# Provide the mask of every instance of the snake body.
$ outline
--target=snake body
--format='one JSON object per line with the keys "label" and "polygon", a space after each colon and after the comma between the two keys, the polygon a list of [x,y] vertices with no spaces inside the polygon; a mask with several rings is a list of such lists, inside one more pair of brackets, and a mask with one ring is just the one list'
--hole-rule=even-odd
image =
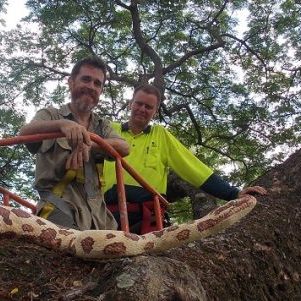
{"label": "snake body", "polygon": [[66,252],[82,258],[100,259],[133,256],[145,253],[152,253],[161,252],[181,245],[193,241],[201,239],[225,229],[238,221],[252,210],[256,204],[256,199],[248,195],[236,200],[231,201],[222,206],[218,207],[202,218],[189,223],[178,225],[173,225],[169,227],[143,235],[138,235],[121,231],[111,230],[89,230],[81,231],[70,229],[62,228],[40,217],[31,214],[19,208],[0,206],[0,233],[10,236],[21,236],[26,237],[38,244],[49,248]]}

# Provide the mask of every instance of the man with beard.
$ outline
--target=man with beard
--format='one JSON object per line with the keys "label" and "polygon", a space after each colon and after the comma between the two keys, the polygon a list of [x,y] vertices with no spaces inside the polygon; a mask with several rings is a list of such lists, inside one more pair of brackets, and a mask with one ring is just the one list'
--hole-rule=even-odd
{"label": "man with beard", "polygon": [[113,216],[107,209],[104,202],[99,179],[102,173],[103,160],[106,155],[100,147],[90,140],[88,132],[93,132],[100,136],[117,151],[123,156],[127,155],[129,151],[128,144],[113,131],[108,121],[97,116],[93,111],[99,102],[99,98],[102,93],[106,77],[106,65],[99,57],[88,57],[76,63],[72,70],[68,83],[71,96],[71,102],[62,106],[58,109],[51,107],[38,111],[32,121],[21,128],[20,135],[26,135],[61,131],[66,137],[34,143],[26,145],[30,152],[36,155],[35,187],[39,194],[40,198],[37,208],[37,214],[61,226],[83,230],[90,229],[117,229],[117,224]]}

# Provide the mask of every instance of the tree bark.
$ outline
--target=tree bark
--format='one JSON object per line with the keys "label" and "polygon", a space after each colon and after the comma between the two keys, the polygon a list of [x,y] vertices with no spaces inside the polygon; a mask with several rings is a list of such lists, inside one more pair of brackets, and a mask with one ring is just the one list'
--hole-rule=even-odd
{"label": "tree bark", "polygon": [[[188,300],[301,300],[301,197],[301,150],[293,155],[285,162],[269,171],[255,183],[268,188],[268,196],[258,198],[258,204],[252,212],[238,223],[218,235],[155,255],[147,255],[108,261],[85,261],[36,246],[31,243],[5,237],[0,238],[0,300],[11,300],[12,296],[17,300],[66,300],[66,292],[70,300],[159,300]],[[18,292],[12,290],[17,287]]]}

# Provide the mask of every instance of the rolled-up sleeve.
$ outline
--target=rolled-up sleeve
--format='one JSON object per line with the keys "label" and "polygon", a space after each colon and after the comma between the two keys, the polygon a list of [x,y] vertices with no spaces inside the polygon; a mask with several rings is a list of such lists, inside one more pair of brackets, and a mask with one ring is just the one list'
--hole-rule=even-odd
{"label": "rolled-up sleeve", "polygon": [[[98,126],[96,130],[96,134],[105,139],[119,139],[123,141],[126,141],[120,135],[116,133],[114,129],[112,128],[111,123],[110,121],[105,119],[101,119]],[[98,161],[105,159],[110,161],[114,159],[115,158],[113,158],[103,150],[98,149],[96,150],[92,150],[93,155],[97,160]]]}
{"label": "rolled-up sleeve", "polygon": [[[46,140],[38,142],[25,144],[30,153],[35,154],[41,149],[41,150],[45,152],[50,149],[53,145],[55,140],[54,139],[50,140]],[[46,109],[42,109],[38,111],[31,121],[31,122],[38,121],[46,121],[51,120],[53,119],[51,113]]]}

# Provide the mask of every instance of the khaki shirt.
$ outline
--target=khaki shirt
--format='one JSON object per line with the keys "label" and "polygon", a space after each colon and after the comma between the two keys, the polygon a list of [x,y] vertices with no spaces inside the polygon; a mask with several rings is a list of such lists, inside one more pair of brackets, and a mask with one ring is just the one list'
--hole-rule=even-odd
{"label": "khaki shirt", "polygon": [[[103,193],[100,188],[98,174],[96,170],[96,161],[102,161],[105,155],[102,151],[97,152],[93,151],[90,156],[90,160],[85,164],[90,164],[92,176],[90,180],[90,191],[88,194],[85,188],[85,183],[74,180],[66,187],[62,196],[62,200],[68,203],[74,211],[75,215],[75,220],[80,230],[91,229],[92,225],[97,229],[117,229],[117,224],[114,218],[110,212],[106,207],[104,202]],[[27,145],[30,152],[36,154],[35,188],[40,192],[51,192],[53,187],[60,182],[66,172],[65,166],[67,158],[72,150],[68,143],[67,139],[65,137],[49,140],[45,140],[39,143],[34,143]],[[68,119],[74,121],[74,117],[68,105],[64,105],[58,109],[52,107],[43,109],[37,112],[33,120],[49,120]],[[109,122],[101,118],[94,114],[92,114],[90,125],[88,130],[104,138],[120,138],[112,129]],[[42,205],[46,200],[41,200]]]}

